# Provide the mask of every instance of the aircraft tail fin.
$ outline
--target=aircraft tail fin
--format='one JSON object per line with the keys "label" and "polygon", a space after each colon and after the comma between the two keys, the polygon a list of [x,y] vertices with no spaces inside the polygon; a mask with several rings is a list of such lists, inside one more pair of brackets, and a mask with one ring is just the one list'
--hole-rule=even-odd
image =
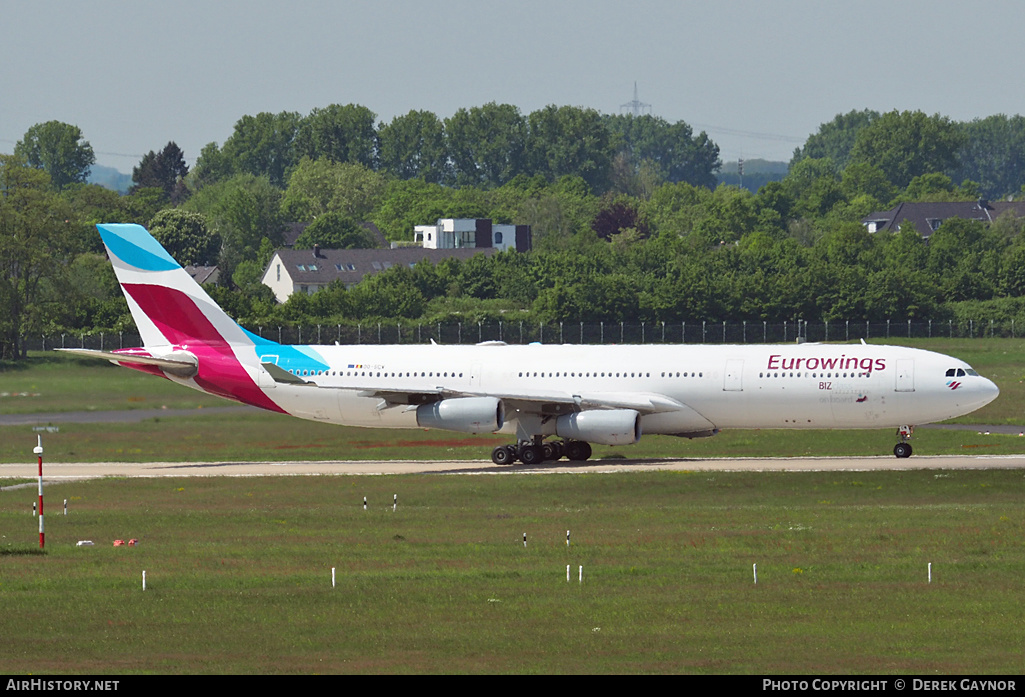
{"label": "aircraft tail fin", "polygon": [[257,376],[261,375],[260,352],[269,349],[278,354],[281,347],[273,341],[263,339],[245,330],[227,315],[193,279],[142,226],[134,224],[98,224],[98,228],[144,344],[142,349],[120,349],[114,352],[117,363],[141,370],[188,380],[190,384],[206,392],[273,411],[284,411],[259,388]]}
{"label": "aircraft tail fin", "polygon": [[240,345],[251,346],[255,343],[274,343],[254,336],[242,328],[223,311],[185,270],[178,264],[143,226],[135,224],[97,224],[98,228],[145,347],[185,346],[197,342],[210,346]]}

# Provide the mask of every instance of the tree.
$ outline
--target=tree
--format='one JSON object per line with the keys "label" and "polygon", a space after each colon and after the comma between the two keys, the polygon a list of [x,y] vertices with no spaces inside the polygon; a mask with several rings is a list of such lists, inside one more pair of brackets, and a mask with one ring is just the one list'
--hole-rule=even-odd
{"label": "tree", "polygon": [[612,135],[600,114],[595,110],[576,107],[550,105],[530,114],[528,118],[529,134],[527,143],[529,170],[535,174],[540,174],[553,181],[564,175],[576,175],[581,177],[593,191],[600,192],[605,190],[608,185],[613,152]]}
{"label": "tree", "polygon": [[850,158],[851,162],[864,162],[878,166],[890,182],[901,188],[906,187],[915,176],[928,173],[946,173],[957,165],[957,155],[965,139],[963,131],[947,118],[939,115],[928,116],[922,112],[899,112],[895,110],[882,115],[858,131]]}
{"label": "tree", "polygon": [[366,249],[375,247],[374,241],[362,226],[359,221],[343,213],[335,212],[329,212],[320,216],[311,224],[305,228],[296,241],[294,245],[296,249],[310,249],[317,245],[326,249]]}
{"label": "tree", "polygon": [[21,140],[15,145],[14,154],[22,159],[30,166],[45,170],[49,176],[52,187],[59,191],[72,183],[85,182],[91,167],[95,162],[95,155],[88,141],[82,142],[81,130],[76,126],[56,121],[49,121],[30,127]]}
{"label": "tree", "polygon": [[297,112],[283,112],[276,114],[262,112],[254,116],[243,116],[235,125],[233,134],[225,142],[220,154],[224,161],[215,163],[216,169],[233,173],[249,173],[255,175],[266,175],[275,186],[284,187],[289,169],[297,162],[295,142],[302,118]]}
{"label": "tree", "polygon": [[282,238],[281,193],[264,175],[259,177],[249,174],[241,174],[200,189],[182,208],[203,215],[212,234],[220,239],[220,251],[216,260],[221,272],[220,278],[226,280],[234,277],[234,268],[244,260],[255,260],[264,241],[274,247],[279,246]]}
{"label": "tree", "polygon": [[334,162],[326,158],[314,160],[304,157],[290,176],[287,189],[282,200],[282,214],[292,221],[310,221],[327,212],[338,212],[362,220],[376,208],[385,192],[384,177],[360,164]]}
{"label": "tree", "polygon": [[622,195],[614,197],[609,197],[603,200],[602,207],[590,225],[599,238],[609,241],[626,230],[635,230],[635,235],[642,238],[647,237],[648,227],[635,206],[635,202],[628,197]]}
{"label": "tree", "polygon": [[300,121],[295,137],[295,160],[306,157],[314,160],[324,158],[337,163],[355,163],[374,170],[377,164],[375,121],[376,115],[366,107],[354,104],[342,105],[334,104],[322,109],[313,109],[310,114]]}
{"label": "tree", "polygon": [[847,167],[858,133],[864,128],[880,117],[880,113],[867,109],[861,111],[853,110],[845,114],[838,114],[829,122],[821,124],[818,132],[809,136],[803,147],[795,150],[790,164],[791,168],[805,158],[830,159],[839,172]]}
{"label": "tree", "polygon": [[526,160],[527,122],[514,105],[490,103],[483,106],[459,110],[445,122],[445,130],[449,153],[454,167],[455,183],[459,185],[475,185],[500,186],[525,170]]}
{"label": "tree", "polygon": [[961,127],[965,135],[965,141],[958,155],[959,163],[952,176],[954,181],[972,180],[978,182],[981,190],[986,197],[995,198],[1010,194],[1018,193],[1025,182],[1025,117],[1018,115],[1011,117],[1000,114],[962,124]]}
{"label": "tree", "polygon": [[378,129],[380,169],[404,180],[418,178],[431,183],[448,183],[453,175],[449,163],[443,122],[433,112],[413,110],[402,116],[397,116],[387,125],[382,123]]}
{"label": "tree", "polygon": [[43,316],[41,295],[44,285],[66,272],[66,262],[72,254],[71,241],[75,226],[70,209],[53,191],[46,172],[28,165],[19,156],[0,155],[0,358],[25,358],[25,350],[21,339],[29,329],[42,330]]}
{"label": "tree", "polygon": [[716,174],[722,166],[717,145],[703,132],[695,137],[692,129],[684,120],[671,124],[660,117],[651,116],[614,115],[603,117],[613,134],[618,138],[620,150],[634,169],[639,172],[646,162],[654,167],[665,181],[673,183],[686,182],[692,185],[712,188],[716,187]]}
{"label": "tree", "polygon": [[147,187],[158,188],[162,189],[171,203],[176,205],[188,198],[188,190],[185,185],[185,178],[189,172],[183,153],[172,140],[158,153],[151,151],[144,155],[138,166],[134,168],[132,177],[134,184],[132,191]]}
{"label": "tree", "polygon": [[148,226],[151,234],[181,266],[192,265],[208,265],[214,263],[217,257],[220,245],[218,239],[208,231],[204,216],[180,209],[166,209],[156,214]]}

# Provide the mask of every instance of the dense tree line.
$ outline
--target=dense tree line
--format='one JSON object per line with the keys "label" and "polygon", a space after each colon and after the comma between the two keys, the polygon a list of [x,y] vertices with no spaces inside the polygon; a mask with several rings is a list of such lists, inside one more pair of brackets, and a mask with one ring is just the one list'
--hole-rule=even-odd
{"label": "dense tree line", "polygon": [[[957,317],[967,309],[988,318],[1025,317],[1025,242],[1018,219],[999,219],[993,225],[949,220],[927,242],[905,223],[899,234],[869,234],[859,219],[905,200],[954,200],[1022,193],[1025,120],[996,116],[963,124],[917,112],[850,112],[825,123],[795,153],[786,177],[754,192],[715,184],[719,149],[702,133],[653,117],[611,116],[575,107],[548,107],[524,116],[514,106],[493,104],[459,110],[447,120],[419,110],[380,124],[366,107],[333,105],[304,116],[291,112],[242,117],[225,144],[205,146],[191,171],[174,142],[146,154],[133,172],[134,185],[127,196],[82,182],[94,156],[76,127],[51,121],[31,128],[12,154],[0,160],[0,356],[16,356],[25,334],[129,328],[132,321],[92,225],[109,220],[146,224],[181,263],[218,263],[222,281],[209,292],[235,317],[250,324],[341,323],[380,320],[666,321],[892,320]],[[365,246],[370,243],[360,223],[373,221],[390,240],[410,239],[413,227],[443,217],[482,217],[532,226],[534,251],[390,269],[348,290],[340,285],[278,305],[259,280],[288,223],[310,222],[298,246]]]}

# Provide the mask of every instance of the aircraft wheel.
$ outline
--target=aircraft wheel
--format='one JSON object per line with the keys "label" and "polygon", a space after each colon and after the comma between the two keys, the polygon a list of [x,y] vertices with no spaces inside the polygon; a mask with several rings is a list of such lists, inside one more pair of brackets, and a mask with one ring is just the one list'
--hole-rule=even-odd
{"label": "aircraft wheel", "polygon": [[530,445],[528,446],[522,446],[519,457],[523,464],[528,465],[532,465],[540,463],[544,458],[542,447]]}
{"label": "aircraft wheel", "polygon": [[561,455],[560,449],[556,443],[548,442],[550,443],[544,443],[542,447],[543,448],[544,460],[556,460],[560,459]]}
{"label": "aircraft wheel", "polygon": [[912,446],[907,443],[899,443],[894,446],[893,452],[895,456],[902,459],[910,457],[912,453]]}
{"label": "aircraft wheel", "polygon": [[568,459],[575,461],[582,461],[586,460],[591,456],[592,452],[591,446],[587,443],[583,441],[570,441],[565,444],[565,453]]}
{"label": "aircraft wheel", "polygon": [[515,455],[512,448],[508,446],[499,446],[493,449],[491,459],[497,465],[507,465],[512,463],[515,459]]}

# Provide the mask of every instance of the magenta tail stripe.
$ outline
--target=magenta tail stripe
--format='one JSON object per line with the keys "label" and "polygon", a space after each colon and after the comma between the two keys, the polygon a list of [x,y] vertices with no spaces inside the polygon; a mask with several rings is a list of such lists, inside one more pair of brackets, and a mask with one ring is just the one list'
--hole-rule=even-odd
{"label": "magenta tail stripe", "polygon": [[287,413],[270,399],[255,383],[239,361],[225,339],[202,312],[193,299],[181,291],[161,286],[142,284],[122,284],[124,291],[130,295],[170,344],[179,346],[197,356],[199,372],[194,379],[199,386],[213,394],[281,413]]}

